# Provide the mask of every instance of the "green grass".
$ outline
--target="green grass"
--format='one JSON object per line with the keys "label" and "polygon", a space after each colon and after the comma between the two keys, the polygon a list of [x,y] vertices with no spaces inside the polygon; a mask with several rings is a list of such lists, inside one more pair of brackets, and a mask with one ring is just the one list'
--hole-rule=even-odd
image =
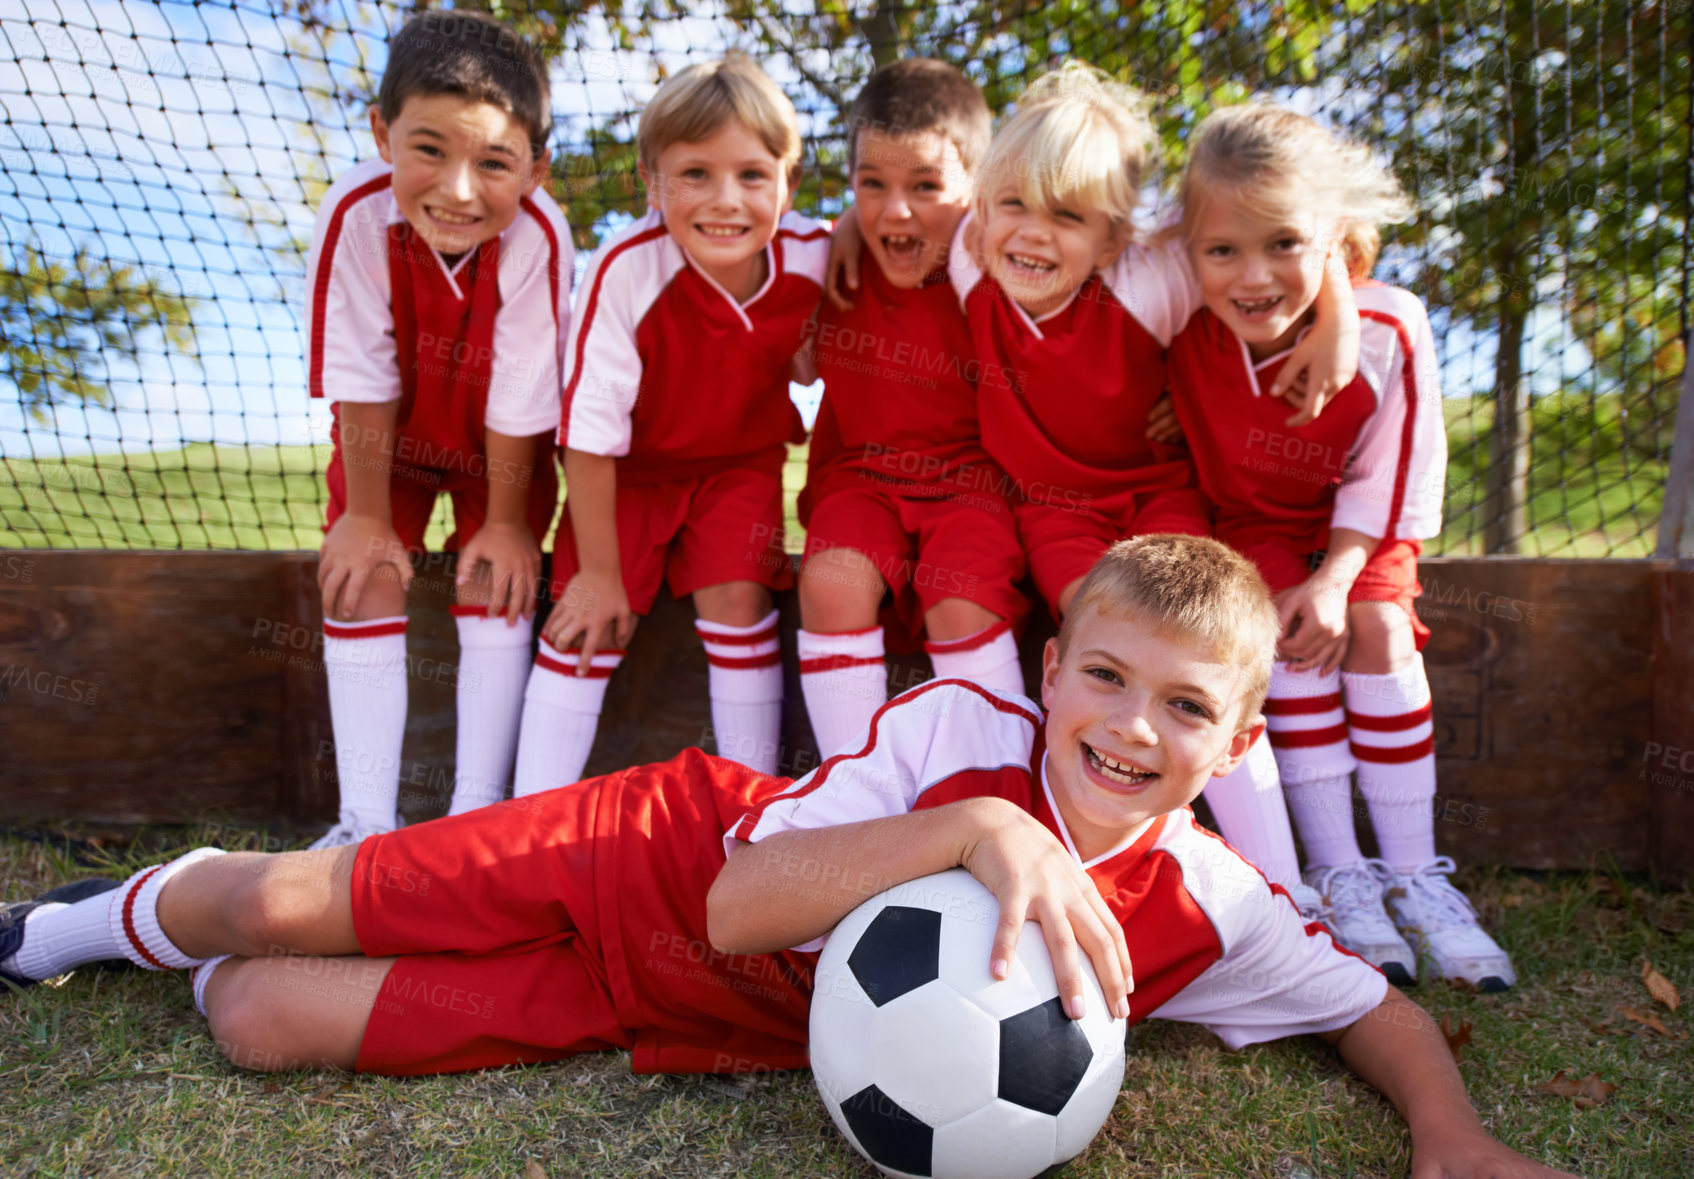
{"label": "green grass", "polygon": [[[329,447],[231,447],[196,444],[172,451],[105,454],[59,461],[0,458],[0,547],[315,549],[319,545],[326,496],[320,473],[328,463]],[[1668,465],[1668,442],[1660,423],[1649,427],[1624,414],[1619,398],[1543,397],[1535,402],[1527,555],[1579,557],[1645,557],[1653,552]],[[1483,397],[1446,400],[1449,445],[1445,533],[1427,546],[1428,555],[1479,555],[1492,405]],[[805,478],[805,446],[792,447],[784,475],[786,534],[790,551],[799,551],[803,537],[793,504]],[[440,500],[425,543],[437,551],[451,529],[447,501]]]}
{"label": "green grass", "polygon": [[[531,1161],[546,1175],[872,1176],[833,1129],[806,1074],[715,1078],[632,1077],[626,1053],[594,1054],[558,1064],[448,1077],[398,1080],[323,1073],[270,1076],[240,1073],[218,1056],[180,976],[86,973],[0,1003],[0,1170],[9,1175],[525,1175]],[[1412,993],[1431,1010],[1474,1025],[1460,1070],[1493,1134],[1534,1159],[1593,1178],[1687,1175],[1694,1157],[1694,1092],[1687,1013],[1655,1008],[1639,979],[1642,956],[1694,997],[1694,897],[1606,874],[1471,873],[1464,881],[1485,919],[1514,954],[1523,983],[1507,995],[1479,996],[1428,986]],[[1154,1021],[1132,1030],[1122,1096],[1100,1136],[1066,1176],[1406,1176],[1410,1142],[1399,1117],[1316,1040],[1289,1041],[1231,1053],[1201,1029]],[[8,900],[92,870],[32,842],[0,838],[0,874]],[[1590,1110],[1535,1090],[1561,1069],[1581,1078],[1595,1072],[1618,1087],[1608,1102]],[[1669,1039],[1621,1019],[1622,1007],[1656,1011],[1673,1035]],[[120,850],[107,857],[124,872],[147,860]],[[233,848],[245,840],[222,827],[213,833]]]}

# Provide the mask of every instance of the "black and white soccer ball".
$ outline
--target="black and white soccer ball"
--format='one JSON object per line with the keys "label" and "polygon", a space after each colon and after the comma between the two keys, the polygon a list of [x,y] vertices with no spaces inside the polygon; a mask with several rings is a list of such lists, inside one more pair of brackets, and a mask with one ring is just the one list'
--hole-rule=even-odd
{"label": "black and white soccer ball", "polygon": [[1026,922],[1007,980],[995,981],[988,966],[999,909],[992,892],[961,868],[902,884],[869,900],[839,922],[820,956],[810,1020],[811,1063],[821,1095],[836,1125],[855,1147],[887,1175],[971,1179],[1025,1179],[1082,1152],[1103,1125],[1119,1093],[1124,1068],[1125,1023],[1111,1017],[1091,967],[1085,970],[1087,1016],[1074,1022],[1065,1013],[1039,925]]}

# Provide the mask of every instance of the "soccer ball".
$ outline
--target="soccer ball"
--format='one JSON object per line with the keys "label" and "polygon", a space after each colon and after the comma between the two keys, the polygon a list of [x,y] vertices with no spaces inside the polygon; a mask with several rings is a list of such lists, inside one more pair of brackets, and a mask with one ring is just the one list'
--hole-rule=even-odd
{"label": "soccer ball", "polygon": [[996,982],[988,968],[999,909],[993,894],[965,870],[956,869],[908,882],[866,901],[838,924],[820,956],[810,1017],[810,1060],[821,1095],[836,1126],[884,1175],[1024,1179],[1082,1152],[1104,1123],[1119,1093],[1124,1067],[1125,1023],[1111,1017],[1091,967],[1085,969],[1086,1017],[1074,1022],[1065,1015],[1040,927],[1026,922],[1007,979]]}

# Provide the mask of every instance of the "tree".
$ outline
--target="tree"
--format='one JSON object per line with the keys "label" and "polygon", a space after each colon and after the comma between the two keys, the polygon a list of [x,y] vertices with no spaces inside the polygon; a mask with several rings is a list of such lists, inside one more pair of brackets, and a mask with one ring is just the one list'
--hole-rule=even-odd
{"label": "tree", "polygon": [[191,324],[192,300],[163,289],[152,276],[93,255],[83,246],[67,262],[55,261],[36,242],[14,246],[9,266],[0,271],[0,374],[17,388],[23,405],[37,422],[46,422],[50,407],[67,400],[103,406],[112,405],[109,358],[116,354],[139,364],[141,336],[156,328],[168,343],[185,353],[194,350],[194,333]]}

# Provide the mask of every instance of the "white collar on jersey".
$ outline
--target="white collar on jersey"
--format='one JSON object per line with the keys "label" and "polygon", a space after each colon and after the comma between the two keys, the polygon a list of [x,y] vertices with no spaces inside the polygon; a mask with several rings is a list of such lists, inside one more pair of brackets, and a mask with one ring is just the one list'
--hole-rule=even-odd
{"label": "white collar on jersey", "polygon": [[[739,302],[678,244],[677,247],[690,267],[729,304],[749,332],[755,327],[745,309],[756,303],[770,290],[777,276],[777,262],[774,247],[776,238],[773,234],[772,242],[765,247],[765,254],[767,273],[764,283],[744,304]],[[777,233],[781,233],[780,224]]]}
{"label": "white collar on jersey", "polygon": [[1130,832],[1124,839],[1107,851],[1087,861],[1082,861],[1048,782],[1047,765],[1048,754],[1044,750],[1041,765],[1041,783],[1047,803],[1054,816],[1061,837],[1067,849],[1085,870],[1107,862],[1125,851],[1144,835],[1161,816],[1146,820]]}
{"label": "white collar on jersey", "polygon": [[[457,275],[471,256],[477,253],[480,248],[480,242],[478,247],[466,251],[455,264],[449,267],[439,251],[432,246],[428,246],[431,254],[437,262],[454,293],[455,297],[462,300],[465,296],[457,280]],[[390,200],[391,207],[387,223],[391,225],[405,221],[397,202]],[[417,240],[422,241],[421,234]]]}
{"label": "white collar on jersey", "polygon": [[1288,348],[1261,361],[1254,362],[1246,342],[1237,335],[1236,338],[1252,392],[1257,397],[1263,393],[1258,377],[1258,371],[1271,364],[1285,359],[1313,329],[1311,324],[1302,327],[1297,334],[1294,344]]}

